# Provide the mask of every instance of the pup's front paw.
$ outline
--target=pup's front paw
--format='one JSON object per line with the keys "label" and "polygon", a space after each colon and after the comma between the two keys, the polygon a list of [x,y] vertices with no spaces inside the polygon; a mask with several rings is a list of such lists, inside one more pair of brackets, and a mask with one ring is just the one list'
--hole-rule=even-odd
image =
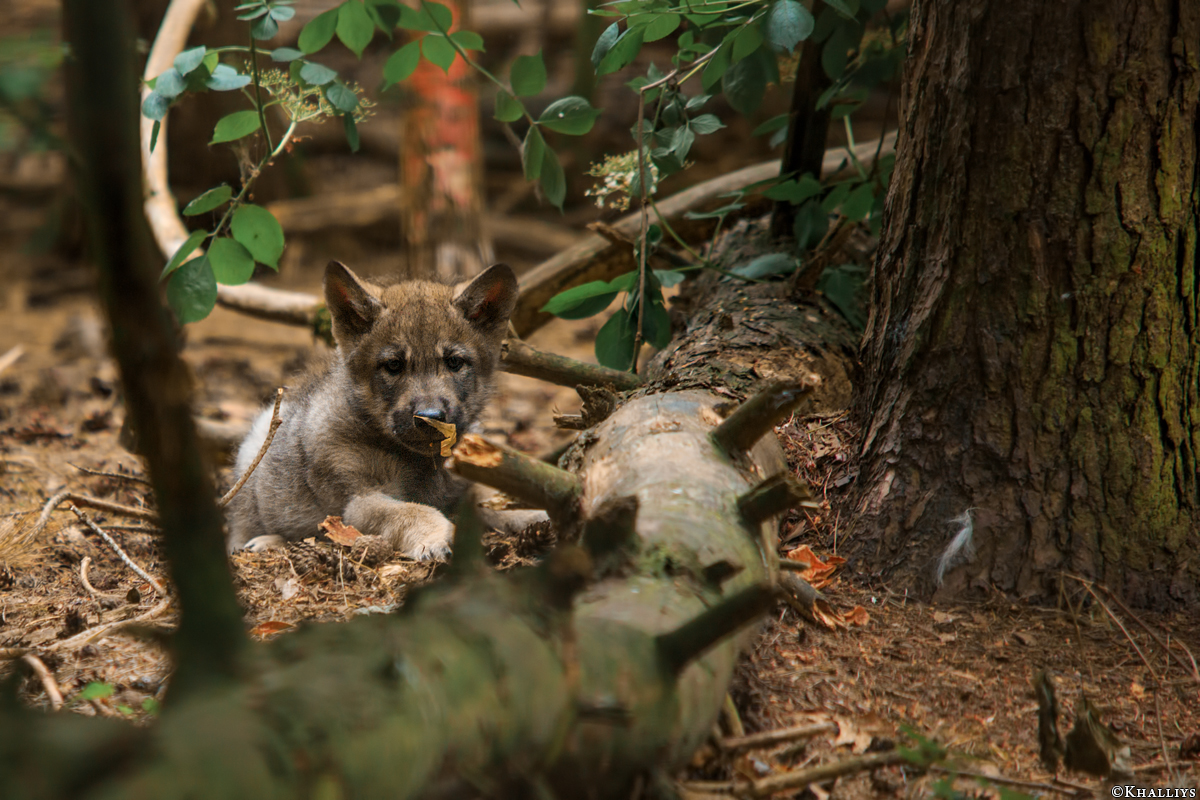
{"label": "pup's front paw", "polygon": [[434,508],[410,503],[410,510],[404,512],[405,519],[401,535],[396,539],[398,551],[405,555],[418,560],[447,560],[450,554],[454,538],[455,526],[447,518]]}
{"label": "pup's front paw", "polygon": [[274,549],[279,549],[285,547],[286,541],[283,537],[273,534],[265,534],[253,538],[248,541],[239,549],[245,551],[259,553]]}

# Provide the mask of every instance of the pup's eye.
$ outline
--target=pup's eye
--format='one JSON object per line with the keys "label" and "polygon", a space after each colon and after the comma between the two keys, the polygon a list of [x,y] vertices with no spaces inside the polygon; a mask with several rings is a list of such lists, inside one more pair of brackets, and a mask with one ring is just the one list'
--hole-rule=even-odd
{"label": "pup's eye", "polygon": [[399,375],[404,371],[405,363],[402,358],[394,357],[382,363],[383,369],[390,374],[395,375]]}
{"label": "pup's eye", "polygon": [[449,355],[445,357],[444,362],[448,369],[456,373],[466,366],[466,360],[458,355]]}

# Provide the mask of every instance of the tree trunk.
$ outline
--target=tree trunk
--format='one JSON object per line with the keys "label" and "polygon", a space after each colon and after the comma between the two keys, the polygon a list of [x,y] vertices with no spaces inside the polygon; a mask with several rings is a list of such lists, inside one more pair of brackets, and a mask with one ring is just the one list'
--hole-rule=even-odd
{"label": "tree trunk", "polygon": [[900,152],[887,204],[863,355],[867,379],[858,410],[865,424],[860,484],[860,549],[881,572],[930,591],[949,539],[971,519],[977,555],[949,573],[943,591],[990,586],[1028,596],[1049,597],[1059,570],[1097,577],[1136,602],[1157,606],[1195,600],[1200,572],[1196,538],[1200,343],[1196,265],[1200,194],[1197,159],[1200,100],[1200,5],[1187,0],[1135,3],[1087,0],[1048,4],[1035,0],[927,0],[914,6]]}
{"label": "tree trunk", "polygon": [[[474,276],[492,263],[492,247],[484,229],[483,173],[477,90],[471,68],[458,56],[446,71],[422,58],[410,79],[405,82],[406,105],[401,124],[400,180],[401,231],[405,247],[404,268],[408,277],[454,282]],[[454,16],[452,30],[462,28],[469,0],[446,1]]]}

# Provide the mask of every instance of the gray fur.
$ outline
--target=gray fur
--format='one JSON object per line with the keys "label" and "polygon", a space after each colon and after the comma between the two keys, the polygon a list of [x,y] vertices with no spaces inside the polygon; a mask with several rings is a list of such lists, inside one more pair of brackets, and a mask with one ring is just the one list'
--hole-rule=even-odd
{"label": "gray fur", "polygon": [[[440,411],[462,434],[478,418],[490,393],[504,333],[517,297],[516,278],[507,266],[495,265],[470,283],[459,287],[413,280],[382,288],[361,280],[341,264],[332,261],[326,272],[325,291],[338,349],[328,360],[288,391],[280,412],[282,421],[269,450],[229,508],[230,549],[259,549],[320,534],[317,526],[326,516],[338,515],[365,534],[385,537],[398,552],[420,559],[446,556],[453,541],[453,526],[445,516],[457,504],[465,484],[444,469],[437,436],[412,420],[416,411]],[[271,415],[270,408],[256,419],[237,456],[239,474],[249,467],[265,438]]]}

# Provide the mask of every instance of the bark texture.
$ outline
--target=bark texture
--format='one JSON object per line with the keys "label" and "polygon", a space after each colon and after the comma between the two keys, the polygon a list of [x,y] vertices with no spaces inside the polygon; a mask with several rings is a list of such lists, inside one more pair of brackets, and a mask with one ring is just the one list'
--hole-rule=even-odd
{"label": "bark texture", "polygon": [[1095,576],[1136,602],[1155,605],[1192,601],[1197,593],[1198,308],[1197,267],[1200,6],[1189,0],[1076,0],[1048,5],[1039,0],[927,0],[914,5],[899,156],[887,206],[864,354],[867,381],[859,410],[864,422],[859,547],[881,571],[933,590],[937,559],[960,526],[949,522],[971,508],[978,553],[966,567],[949,572],[944,591],[988,585],[1030,596],[1046,596],[1058,569]]}

